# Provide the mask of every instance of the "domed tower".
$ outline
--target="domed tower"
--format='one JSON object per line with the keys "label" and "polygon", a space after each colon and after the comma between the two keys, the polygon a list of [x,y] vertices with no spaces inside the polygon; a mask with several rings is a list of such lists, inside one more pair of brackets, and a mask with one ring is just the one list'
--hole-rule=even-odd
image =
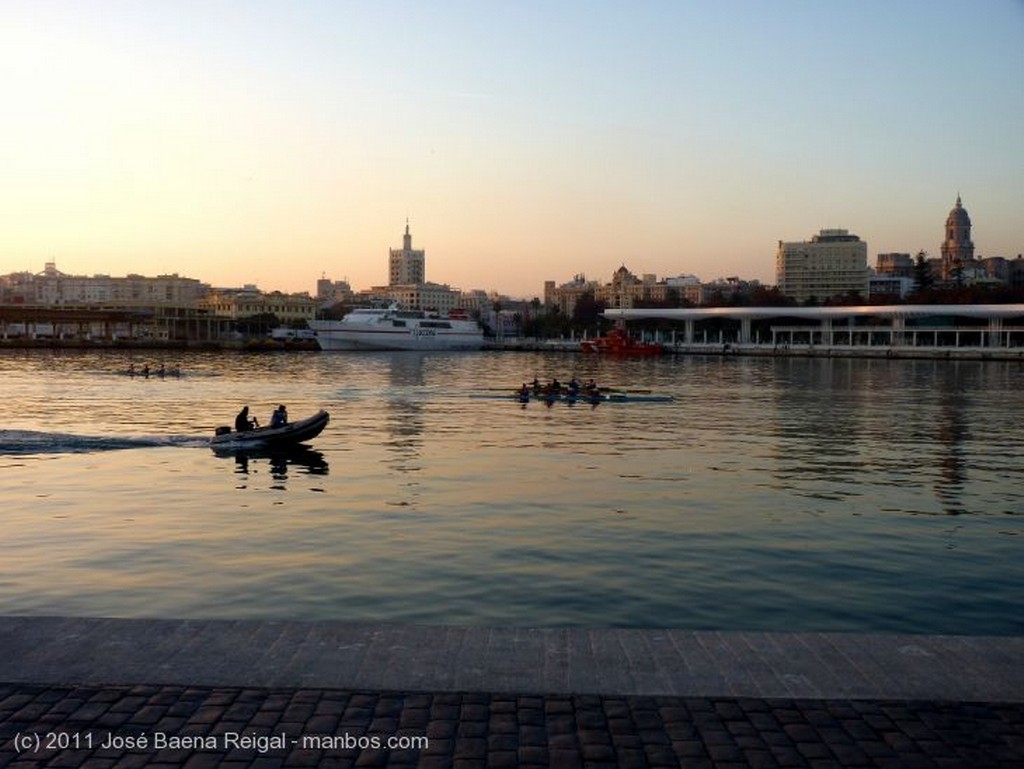
{"label": "domed tower", "polygon": [[951,280],[960,270],[974,262],[974,245],[971,239],[971,221],[967,211],[963,207],[959,194],[955,205],[948,215],[945,226],[945,238],[941,247],[941,267],[943,280]]}

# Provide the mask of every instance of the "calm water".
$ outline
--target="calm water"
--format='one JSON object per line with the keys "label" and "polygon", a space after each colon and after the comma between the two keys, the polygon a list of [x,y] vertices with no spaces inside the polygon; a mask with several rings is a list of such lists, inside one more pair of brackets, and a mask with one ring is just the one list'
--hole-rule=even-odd
{"label": "calm water", "polygon": [[[275,618],[437,623],[1023,634],[1024,630],[1024,494],[1019,425],[1024,409],[1024,367],[1010,363],[716,358],[616,361],[569,355],[481,354],[169,354],[164,361],[181,367],[183,378],[141,380],[117,374],[130,363],[159,365],[159,353],[1,352],[0,383],[8,429],[0,431],[4,556],[0,579],[0,613],[86,616]],[[280,401],[295,419],[326,407],[333,421],[308,452],[286,457],[214,455],[205,441],[246,402],[264,422]],[[468,394],[529,379],[573,375],[675,395],[671,404],[542,405],[469,398]]]}

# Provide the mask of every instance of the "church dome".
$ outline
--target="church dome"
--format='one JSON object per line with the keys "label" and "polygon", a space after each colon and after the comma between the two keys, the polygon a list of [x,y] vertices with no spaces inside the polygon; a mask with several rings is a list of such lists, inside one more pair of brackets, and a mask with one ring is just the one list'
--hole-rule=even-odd
{"label": "church dome", "polygon": [[963,208],[960,196],[958,195],[955,206],[950,212],[947,218],[947,228],[951,227],[964,228],[970,228],[971,222],[967,210]]}

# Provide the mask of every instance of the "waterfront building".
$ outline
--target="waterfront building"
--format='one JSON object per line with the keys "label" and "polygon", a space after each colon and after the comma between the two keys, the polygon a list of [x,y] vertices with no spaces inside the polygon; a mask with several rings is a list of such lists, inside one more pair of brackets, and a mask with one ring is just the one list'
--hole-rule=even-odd
{"label": "waterfront building", "polygon": [[198,306],[215,316],[235,320],[263,315],[275,315],[281,323],[294,324],[314,319],[317,303],[308,293],[288,294],[276,291],[265,294],[255,286],[249,285],[239,289],[216,289],[209,292],[198,302]]}
{"label": "waterfront building", "polygon": [[461,292],[447,285],[427,282],[402,284],[374,287],[363,293],[376,302],[397,302],[402,308],[412,310],[428,310],[447,315],[452,310],[461,307]]}
{"label": "waterfront building", "polygon": [[579,273],[570,281],[561,285],[556,285],[555,281],[544,281],[544,305],[550,311],[556,311],[565,317],[572,317],[577,304],[582,297],[588,293],[595,296],[601,285],[595,281],[588,281],[584,273]]}
{"label": "waterfront building", "polygon": [[681,275],[674,277],[666,278],[665,281],[670,297],[673,291],[680,301],[698,305],[704,304],[707,296],[707,287],[703,285],[698,277],[693,275]]}
{"label": "waterfront building", "polygon": [[340,303],[343,304],[351,304],[354,295],[349,282],[345,280],[337,281],[333,281],[323,276],[317,281],[316,288],[316,298],[322,305],[327,306]]}
{"label": "waterfront building", "polygon": [[595,295],[596,300],[604,303],[606,307],[632,307],[639,303],[650,304],[654,303],[663,304],[667,301],[668,293],[668,287],[666,283],[659,283],[655,274],[648,274],[638,277],[632,273],[623,265],[614,273],[610,282],[598,288]]}
{"label": "waterfront building", "polygon": [[784,295],[802,302],[813,300],[822,301],[838,295],[866,295],[868,287],[867,244],[858,237],[844,229],[823,229],[809,241],[791,242],[779,241],[776,256],[776,277],[779,291]]}
{"label": "waterfront building", "polygon": [[1024,289],[1024,255],[1018,254],[1016,258],[1011,260],[1006,260],[1007,274],[1007,283],[1013,289]]}
{"label": "waterfront building", "polygon": [[701,301],[694,303],[700,305],[708,303],[718,304],[735,302],[740,304],[751,303],[751,298],[766,288],[759,281],[742,279],[736,276],[718,278],[701,286]]}
{"label": "waterfront building", "polygon": [[914,290],[914,278],[898,275],[878,273],[869,276],[868,291],[868,296],[874,300],[880,297],[894,300],[903,298]]}
{"label": "waterfront building", "polygon": [[677,349],[693,352],[710,351],[723,352],[738,351],[799,354],[930,357],[941,358],[962,356],[1024,360],[1024,304],[965,304],[961,305],[875,305],[808,307],[779,307],[757,306],[676,309],[654,308],[609,308],[603,313],[606,318],[618,321],[653,319],[675,322],[676,328],[664,333],[662,339]]}
{"label": "waterfront building", "polygon": [[198,280],[173,274],[150,277],[134,274],[118,277],[100,274],[91,276],[72,275],[61,272],[54,261],[48,261],[41,273],[19,272],[0,277],[0,341],[51,339],[71,344],[84,343],[108,343],[143,340],[160,342],[207,341],[217,338],[222,330],[220,324],[198,308],[198,301],[208,288]]}
{"label": "waterfront building", "polygon": [[476,312],[480,313],[489,312],[495,301],[499,301],[498,297],[490,295],[485,291],[481,289],[473,289],[475,290],[463,291],[460,298],[460,303],[461,307],[469,312]]}
{"label": "waterfront building", "polygon": [[975,266],[974,245],[971,239],[971,221],[967,211],[963,207],[959,194],[954,207],[947,217],[945,225],[945,234],[941,249],[941,279],[947,281],[963,281],[965,270],[972,270]]}
{"label": "waterfront building", "polygon": [[556,310],[563,315],[572,316],[581,297],[587,294],[593,295],[594,299],[608,307],[620,307],[627,308],[639,305],[677,305],[684,302],[700,304],[705,300],[706,289],[695,276],[686,275],[660,280],[653,274],[645,274],[638,277],[623,265],[613,275],[610,282],[605,284],[587,280],[584,274],[578,274],[569,282],[559,285],[552,281],[544,281],[544,305],[549,311]]}
{"label": "waterfront building", "polygon": [[879,275],[909,278],[913,278],[914,272],[914,263],[913,259],[909,253],[881,253],[876,256],[876,263],[875,272]]}
{"label": "waterfront building", "polygon": [[1009,277],[1009,264],[1006,258],[998,256],[979,259],[978,264],[989,278],[1002,283],[1008,283]]}
{"label": "waterfront building", "polygon": [[4,303],[46,307],[69,306],[140,307],[194,307],[198,299],[207,289],[199,280],[180,276],[176,274],[153,277],[131,274],[124,277],[113,277],[101,274],[91,276],[69,275],[58,270],[54,261],[48,261],[40,273],[19,272],[8,275],[4,280]]}

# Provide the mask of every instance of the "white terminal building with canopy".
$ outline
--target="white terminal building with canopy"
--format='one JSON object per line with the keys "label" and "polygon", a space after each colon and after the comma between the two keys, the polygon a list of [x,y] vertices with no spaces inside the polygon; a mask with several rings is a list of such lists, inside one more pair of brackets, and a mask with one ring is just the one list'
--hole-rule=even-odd
{"label": "white terminal building with canopy", "polygon": [[620,308],[604,310],[603,317],[622,322],[648,320],[668,321],[655,330],[643,333],[668,344],[678,351],[747,350],[752,352],[785,349],[794,351],[874,354],[931,355],[958,352],[984,357],[1002,355],[1024,358],[1024,304],[878,305],[811,307],[782,307],[760,306],[675,309],[655,308]]}
{"label": "white terminal building with canopy", "polygon": [[[834,306],[741,306],[676,309],[619,307],[605,310],[603,316],[620,322],[645,320],[662,322],[647,325],[643,332],[679,351],[787,351],[800,354],[895,355],[907,357],[987,357],[1024,358],[1024,303],[1006,304],[909,304]],[[776,272],[779,291],[790,299],[805,303],[817,298],[868,294],[867,245],[857,236],[843,229],[826,229],[808,241],[785,243],[780,240],[776,257]],[[1004,258],[977,261],[971,233],[971,220],[959,197],[946,219],[941,255],[932,278],[948,283],[991,282],[990,268],[1006,267]],[[912,270],[910,256],[905,255],[906,270]]]}

